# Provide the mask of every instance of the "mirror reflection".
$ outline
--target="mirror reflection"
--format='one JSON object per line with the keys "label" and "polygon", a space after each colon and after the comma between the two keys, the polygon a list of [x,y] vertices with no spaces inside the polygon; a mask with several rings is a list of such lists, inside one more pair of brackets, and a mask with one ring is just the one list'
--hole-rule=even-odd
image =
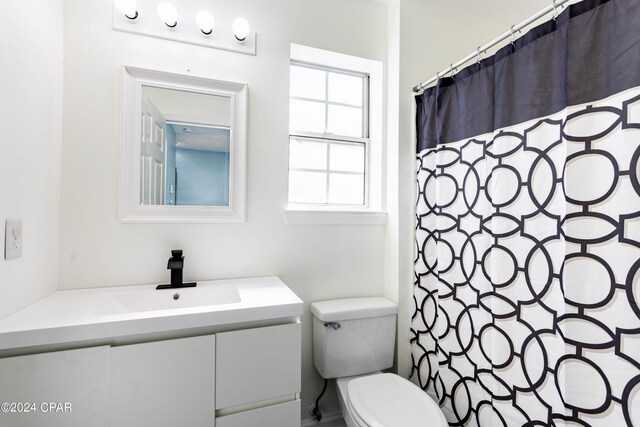
{"label": "mirror reflection", "polygon": [[229,206],[229,191],[231,126],[231,102],[229,97],[142,85],[141,167],[140,204],[151,205]]}

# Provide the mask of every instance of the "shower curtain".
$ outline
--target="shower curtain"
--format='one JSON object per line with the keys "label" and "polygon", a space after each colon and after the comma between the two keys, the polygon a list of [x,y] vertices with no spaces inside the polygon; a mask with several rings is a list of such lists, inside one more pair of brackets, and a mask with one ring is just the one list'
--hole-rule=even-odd
{"label": "shower curtain", "polygon": [[640,426],[640,0],[585,0],[564,10],[558,17],[535,28],[493,55],[447,78],[417,97],[417,201],[416,205],[414,310],[411,327],[412,380],[439,402],[451,426]]}

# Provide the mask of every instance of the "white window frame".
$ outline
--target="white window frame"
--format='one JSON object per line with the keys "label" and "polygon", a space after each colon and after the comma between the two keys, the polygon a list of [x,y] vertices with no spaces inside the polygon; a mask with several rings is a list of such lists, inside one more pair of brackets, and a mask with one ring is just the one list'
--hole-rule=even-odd
{"label": "white window frame", "polygon": [[295,137],[323,140],[365,143],[365,205],[309,204],[289,203],[284,212],[287,224],[385,224],[387,215],[384,211],[383,153],[385,148],[382,136],[383,123],[382,74],[382,62],[295,44],[291,44],[291,63],[305,65],[316,64],[322,69],[344,73],[368,76],[368,89],[367,93],[368,111],[363,111],[363,121],[368,130],[368,138],[357,138],[291,130],[288,141]]}
{"label": "white window frame", "polygon": [[[368,73],[341,69],[327,65],[302,62],[292,59],[290,65],[323,71],[331,73],[347,75],[362,78],[364,83],[362,105],[363,116],[362,131],[362,137],[357,137],[342,135],[336,135],[329,133],[306,132],[301,130],[290,129],[290,136],[307,136],[325,139],[333,139],[357,142],[368,142],[370,133],[369,124],[369,103],[370,77]],[[325,105],[325,128],[329,117],[327,109],[329,105],[336,105],[350,107],[355,107],[357,105],[345,104],[328,100],[329,82],[329,74],[326,75],[325,100],[323,101],[317,99],[292,96],[288,97],[291,99],[321,103]]]}

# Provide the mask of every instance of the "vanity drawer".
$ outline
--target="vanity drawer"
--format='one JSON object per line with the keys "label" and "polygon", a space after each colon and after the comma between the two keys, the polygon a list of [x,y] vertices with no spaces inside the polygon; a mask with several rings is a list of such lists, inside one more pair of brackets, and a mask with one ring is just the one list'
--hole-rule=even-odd
{"label": "vanity drawer", "polygon": [[216,419],[216,427],[245,427],[250,426],[273,427],[300,427],[300,400],[296,400],[280,404],[220,417]]}
{"label": "vanity drawer", "polygon": [[221,333],[216,335],[216,409],[248,404],[299,393],[301,385],[301,325],[296,323]]}

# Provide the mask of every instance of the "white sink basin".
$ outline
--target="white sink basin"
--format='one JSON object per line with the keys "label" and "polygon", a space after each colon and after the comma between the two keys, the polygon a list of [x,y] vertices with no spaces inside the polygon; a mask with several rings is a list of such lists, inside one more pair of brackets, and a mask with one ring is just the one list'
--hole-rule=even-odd
{"label": "white sink basin", "polygon": [[71,344],[90,341],[94,345],[111,345],[122,337],[152,335],[157,339],[162,334],[173,337],[188,330],[200,330],[205,327],[210,334],[226,325],[280,318],[288,318],[302,315],[302,301],[277,277],[254,278],[202,281],[194,288],[156,290],[154,285],[141,285],[56,291],[52,294],[9,316],[0,320],[0,352],[35,346],[52,346],[60,350]]}
{"label": "white sink basin", "polygon": [[221,284],[217,286],[200,286],[189,288],[185,288],[154,290],[149,289],[141,290],[124,291],[113,295],[119,305],[122,306],[124,312],[136,312],[211,306],[215,305],[237,303],[241,301],[237,286]]}

